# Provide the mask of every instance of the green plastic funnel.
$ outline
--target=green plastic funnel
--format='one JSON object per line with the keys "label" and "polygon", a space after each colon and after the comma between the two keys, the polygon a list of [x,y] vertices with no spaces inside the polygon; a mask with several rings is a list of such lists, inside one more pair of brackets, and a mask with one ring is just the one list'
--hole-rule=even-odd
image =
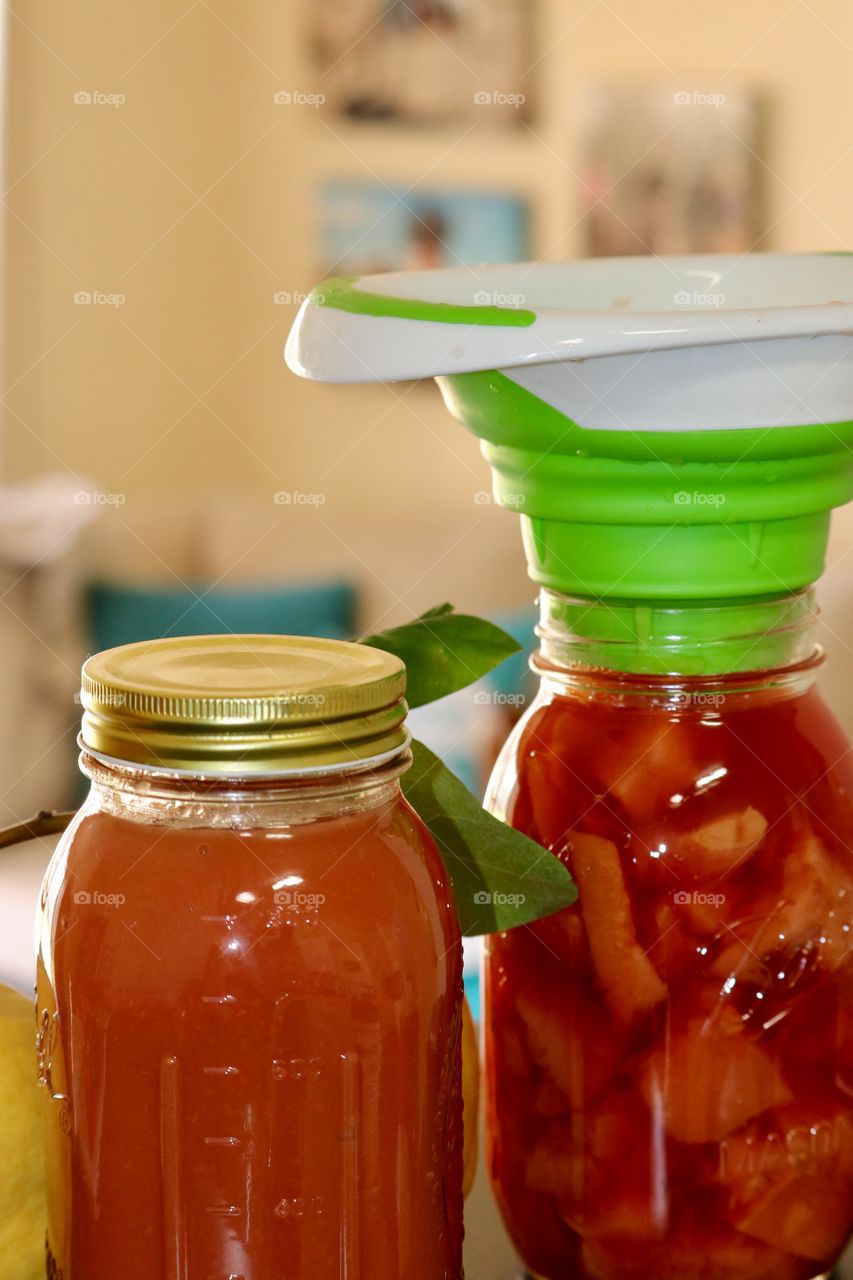
{"label": "green plastic funnel", "polygon": [[287,344],[286,361],[301,376],[338,383],[436,377],[450,411],[482,441],[499,503],[520,514],[530,574],[541,585],[572,596],[641,601],[701,601],[752,598],[794,592],[815,581],[823,569],[830,510],[853,497],[853,257],[826,254],[617,259],[384,275],[325,282],[306,299]]}

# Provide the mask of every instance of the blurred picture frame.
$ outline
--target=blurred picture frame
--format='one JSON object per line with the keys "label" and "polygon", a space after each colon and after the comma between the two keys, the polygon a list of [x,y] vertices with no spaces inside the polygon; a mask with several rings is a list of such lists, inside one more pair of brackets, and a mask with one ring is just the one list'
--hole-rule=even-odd
{"label": "blurred picture frame", "polygon": [[422,269],[518,261],[526,258],[529,246],[529,211],[527,201],[518,195],[477,189],[392,187],[369,181],[341,179],[322,182],[317,191],[318,254],[324,275],[359,275],[382,271]]}
{"label": "blurred picture frame", "polygon": [[398,121],[420,125],[455,124],[477,119],[503,125],[517,123],[528,109],[525,74],[530,46],[530,0],[311,0],[310,31],[319,88],[331,113],[352,119]]}
{"label": "blurred picture frame", "polygon": [[763,230],[760,152],[762,115],[759,97],[745,90],[676,89],[654,86],[597,85],[588,87],[578,99],[582,252],[588,256],[660,253],[744,252],[757,247]]}

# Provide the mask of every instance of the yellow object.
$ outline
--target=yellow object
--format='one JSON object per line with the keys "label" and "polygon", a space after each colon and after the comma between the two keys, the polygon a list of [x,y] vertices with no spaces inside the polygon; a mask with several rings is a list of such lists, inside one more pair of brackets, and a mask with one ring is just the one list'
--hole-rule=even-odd
{"label": "yellow object", "polygon": [[44,1098],[37,1082],[35,1040],[35,1017],[32,1002],[0,985],[0,1269],[4,1280],[43,1280],[45,1273],[45,1193],[43,1147]]}
{"label": "yellow object", "polygon": [[226,635],[159,639],[114,648],[90,657],[83,667],[81,699],[84,710],[81,739],[83,748],[122,762],[209,775],[244,776],[353,764],[398,750],[407,743],[404,663],[399,658],[370,646],[328,639],[264,635]]}
{"label": "yellow object", "polygon": [[464,1126],[463,1161],[463,1189],[466,1197],[471,1191],[475,1177],[478,1159],[479,1079],[479,1050],[477,1034],[469,1006],[466,999],[463,1005],[462,1059],[463,1119]]}

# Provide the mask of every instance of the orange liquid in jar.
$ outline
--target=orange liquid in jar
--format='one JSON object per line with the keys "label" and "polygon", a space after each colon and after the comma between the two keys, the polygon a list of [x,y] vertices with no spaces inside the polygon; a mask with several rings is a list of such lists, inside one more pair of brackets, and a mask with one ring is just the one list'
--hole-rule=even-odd
{"label": "orange liquid in jar", "polygon": [[275,829],[236,830],[147,824],[105,812],[86,811],[66,837],[47,880],[38,987],[42,1076],[52,1095],[49,1143],[49,1274],[59,1280],[209,1280],[458,1280],[461,1274],[460,948],[444,866],[429,835],[399,796],[366,810]]}
{"label": "orange liquid in jar", "polygon": [[531,1272],[551,1280],[809,1280],[829,1273],[853,1227],[853,781],[849,746],[814,690],[797,697],[731,691],[669,711],[648,708],[649,697],[620,696],[619,681],[602,679],[594,696],[580,683],[575,696],[557,696],[535,709],[515,739],[505,817],[567,861],[580,888],[579,904],[529,928],[513,930],[489,940],[486,1013],[489,1142],[492,1178],[510,1231]]}

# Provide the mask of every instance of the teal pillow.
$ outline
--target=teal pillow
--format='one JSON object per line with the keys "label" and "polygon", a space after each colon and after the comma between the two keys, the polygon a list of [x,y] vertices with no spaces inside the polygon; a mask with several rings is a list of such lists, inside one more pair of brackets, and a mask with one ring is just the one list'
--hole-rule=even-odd
{"label": "teal pillow", "polygon": [[128,643],[168,636],[237,633],[260,634],[290,634],[350,639],[356,630],[356,591],[351,584],[340,581],[276,587],[229,589],[198,587],[194,589],[148,588],[100,583],[92,584],[87,594],[88,651],[95,652]]}

